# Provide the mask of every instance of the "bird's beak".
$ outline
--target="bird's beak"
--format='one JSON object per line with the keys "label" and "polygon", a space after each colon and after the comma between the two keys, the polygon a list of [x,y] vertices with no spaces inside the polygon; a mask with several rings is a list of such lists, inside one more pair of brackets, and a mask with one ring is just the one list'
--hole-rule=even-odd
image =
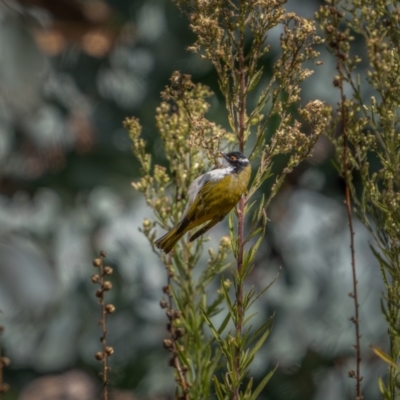
{"label": "bird's beak", "polygon": [[222,152],[223,151],[220,151],[220,155],[225,159],[227,159],[226,153]]}

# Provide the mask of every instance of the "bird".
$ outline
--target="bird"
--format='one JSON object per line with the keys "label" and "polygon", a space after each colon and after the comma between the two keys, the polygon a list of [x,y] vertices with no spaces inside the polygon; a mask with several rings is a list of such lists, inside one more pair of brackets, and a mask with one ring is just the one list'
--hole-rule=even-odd
{"label": "bird", "polygon": [[189,237],[189,242],[193,241],[205,233],[224,218],[235,206],[239,201],[247,189],[251,174],[251,166],[249,160],[240,152],[235,151],[227,153],[220,152],[223,163],[195,179],[191,184],[188,191],[188,199],[186,207],[180,220],[173,228],[164,235],[155,241],[155,246],[163,251],[167,254],[171,252],[176,243],[189,231],[207,222],[206,224]]}

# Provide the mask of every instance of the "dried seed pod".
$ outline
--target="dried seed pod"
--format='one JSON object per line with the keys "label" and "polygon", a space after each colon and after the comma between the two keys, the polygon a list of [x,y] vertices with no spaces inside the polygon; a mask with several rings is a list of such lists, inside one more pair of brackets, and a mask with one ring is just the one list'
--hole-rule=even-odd
{"label": "dried seed pod", "polygon": [[164,339],[163,341],[163,345],[165,349],[169,349],[168,350],[173,348],[173,343],[171,339]]}
{"label": "dried seed pod", "polygon": [[170,292],[170,290],[169,285],[167,285],[162,288],[162,289],[165,294],[169,294]]}
{"label": "dried seed pod", "polygon": [[178,338],[183,336],[185,332],[183,328],[177,328],[175,331],[175,336]]}
{"label": "dried seed pod", "polygon": [[113,272],[113,268],[109,266],[105,266],[107,267],[104,267],[104,275],[111,275]]}
{"label": "dried seed pod", "polygon": [[163,309],[167,308],[168,304],[167,303],[164,299],[161,299],[160,302],[160,307]]}
{"label": "dried seed pod", "polygon": [[99,258],[97,258],[93,260],[93,266],[96,267],[100,267],[102,263],[102,260]]}
{"label": "dried seed pod", "polygon": [[105,307],[106,313],[111,314],[115,312],[116,308],[113,304],[107,304]]}

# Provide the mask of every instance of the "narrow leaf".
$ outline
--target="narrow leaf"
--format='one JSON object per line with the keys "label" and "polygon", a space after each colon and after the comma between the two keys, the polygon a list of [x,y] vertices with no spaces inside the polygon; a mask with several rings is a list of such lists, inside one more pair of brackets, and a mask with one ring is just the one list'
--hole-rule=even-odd
{"label": "narrow leaf", "polygon": [[370,346],[376,355],[392,367],[399,371],[400,370],[400,366],[396,364],[396,362],[387,354],[381,349],[375,346],[371,345]]}
{"label": "narrow leaf", "polygon": [[271,371],[270,371],[260,383],[254,391],[250,400],[256,400],[264,388],[275,372],[278,366],[278,365]]}
{"label": "narrow leaf", "polygon": [[219,400],[223,400],[224,398],[224,394],[223,396],[221,385],[216,376],[214,374],[213,379],[215,388],[217,397]]}
{"label": "narrow leaf", "polygon": [[224,320],[218,330],[218,333],[221,334],[225,329],[231,318],[231,314],[228,312]]}
{"label": "narrow leaf", "polygon": [[201,311],[205,320],[211,331],[211,332],[218,343],[221,349],[227,358],[231,357],[230,356],[229,352],[224,343],[220,335],[203,309],[201,309]]}
{"label": "narrow leaf", "polygon": [[273,285],[278,278],[280,274],[281,270],[281,266],[279,269],[279,270],[276,275],[270,283],[262,290],[255,296],[255,298],[250,301],[248,307],[249,307],[259,298]]}
{"label": "narrow leaf", "polygon": [[256,339],[256,338],[262,334],[261,338],[258,341],[252,350],[254,356],[265,341],[271,331],[274,315],[272,315],[249,339],[248,343],[250,343]]}
{"label": "narrow leaf", "polygon": [[258,84],[262,76],[263,70],[262,66],[251,78],[248,88],[248,92],[249,92],[255,89],[255,88]]}

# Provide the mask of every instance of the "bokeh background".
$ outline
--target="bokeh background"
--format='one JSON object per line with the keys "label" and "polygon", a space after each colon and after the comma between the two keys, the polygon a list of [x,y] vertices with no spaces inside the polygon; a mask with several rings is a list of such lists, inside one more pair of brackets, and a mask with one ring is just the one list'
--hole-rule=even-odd
{"label": "bokeh background", "polygon": [[[0,0],[0,323],[5,329],[1,336],[2,351],[12,362],[4,371],[4,379],[12,387],[4,399],[99,399],[98,363],[93,354],[100,349],[99,311],[90,277],[93,272],[92,260],[101,248],[106,250],[108,263],[114,267],[113,288],[108,299],[116,305],[117,311],[109,320],[109,342],[116,350],[111,360],[113,399],[164,399],[172,397],[174,385],[171,369],[167,366],[168,354],[162,349],[166,319],[158,304],[166,273],[138,228],[143,218],[152,216],[130,183],[139,177],[138,164],[131,154],[129,137],[122,127],[123,118],[133,115],[141,119],[144,137],[157,162],[165,164],[162,147],[155,128],[155,109],[160,101],[160,93],[174,70],[179,70],[212,87],[218,94],[213,98],[210,118],[225,125],[226,121],[215,74],[210,64],[185,50],[194,40],[186,19],[169,0]],[[279,362],[279,368],[261,397],[269,400],[354,399],[354,380],[348,378],[348,371],[354,368],[354,328],[349,319],[353,314],[353,302],[347,295],[352,289],[348,228],[343,199],[343,183],[332,165],[333,148],[323,137],[316,145],[313,157],[290,175],[269,212],[269,229],[249,283],[260,288],[271,280],[281,267],[279,279],[257,305],[258,316],[255,324],[276,313],[272,334],[255,361],[252,372],[257,380]],[[378,399],[377,378],[385,375],[385,367],[372,353],[368,344],[386,347],[386,326],[381,314],[380,299],[383,289],[378,266],[369,249],[370,236],[356,220],[356,252],[360,294],[364,390],[365,400]],[[304,85],[302,103],[318,98],[334,105],[338,95],[331,84],[335,66],[334,60],[321,48],[324,63]],[[311,19],[318,6],[318,0],[289,1],[287,8]],[[279,29],[270,34],[271,55],[266,62],[271,62],[277,57]],[[227,233],[225,221],[212,231],[215,238]]]}

